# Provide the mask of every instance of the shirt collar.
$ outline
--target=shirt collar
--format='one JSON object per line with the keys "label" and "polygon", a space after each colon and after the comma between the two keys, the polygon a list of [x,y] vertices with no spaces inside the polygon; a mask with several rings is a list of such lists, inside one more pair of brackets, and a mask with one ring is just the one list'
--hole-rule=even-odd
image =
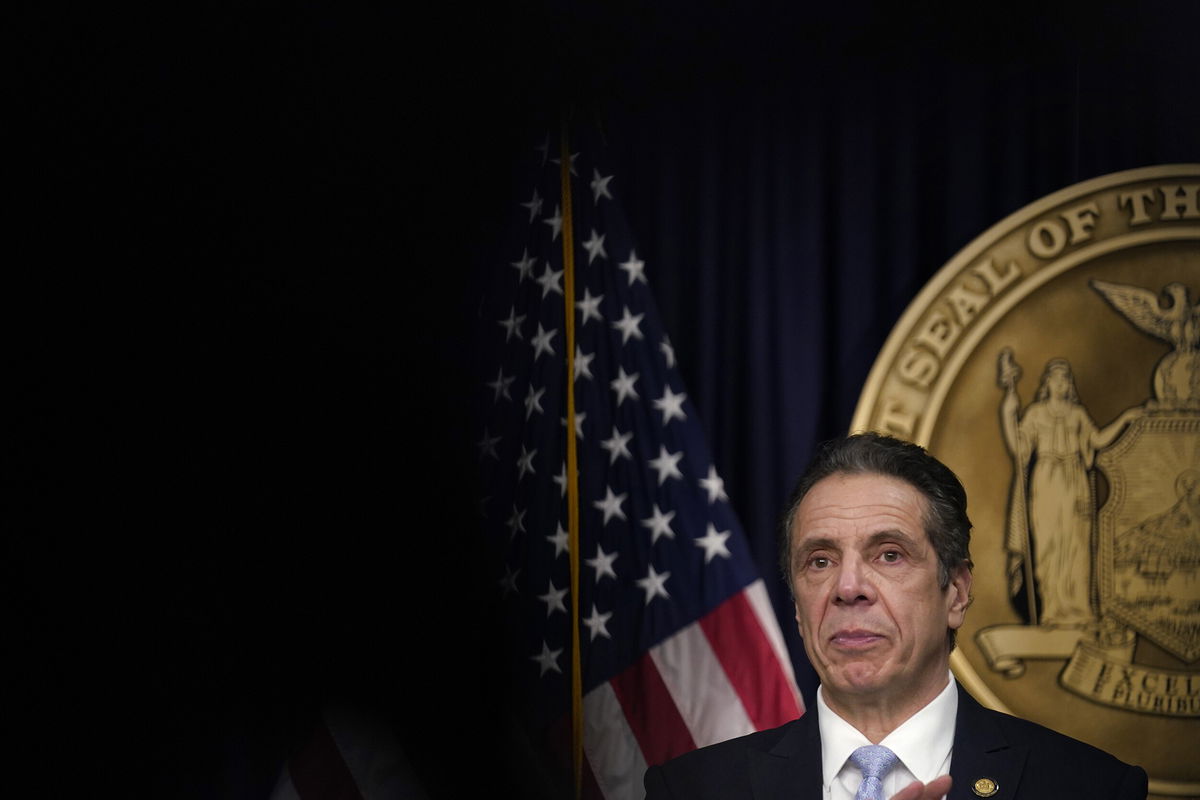
{"label": "shirt collar", "polygon": [[[947,686],[929,703],[901,724],[880,743],[895,752],[903,764],[918,779],[925,782],[938,777],[937,771],[946,760],[952,748],[958,702],[958,694],[954,677],[950,673]],[[833,781],[855,749],[872,743],[863,734],[829,708],[823,697],[823,687],[817,687],[817,713],[821,739],[823,782],[826,787]]]}

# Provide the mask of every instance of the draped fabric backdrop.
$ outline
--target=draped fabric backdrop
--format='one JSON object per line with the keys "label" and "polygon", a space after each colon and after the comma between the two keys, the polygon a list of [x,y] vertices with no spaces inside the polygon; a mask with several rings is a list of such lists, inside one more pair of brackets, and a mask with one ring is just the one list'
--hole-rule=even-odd
{"label": "draped fabric backdrop", "polygon": [[571,110],[578,124],[601,124],[621,159],[617,183],[681,363],[736,506],[755,545],[761,574],[775,578],[773,595],[811,707],[816,680],[806,665],[779,570],[775,539],[782,504],[818,441],[845,433],[869,369],[903,310],[943,263],[994,223],[1044,195],[1084,179],[1135,167],[1200,158],[1200,117],[1187,29],[1198,13],[1182,5],[1153,7],[1138,17],[1102,7],[1085,10],[1067,5],[1056,8],[997,7],[948,18],[883,7],[791,12],[778,27],[752,17],[686,19],[664,13],[652,30],[665,38],[671,31],[689,46],[645,56],[644,70],[605,71],[624,57],[621,35],[590,18],[567,30],[596,37],[587,75],[599,75],[589,104]]}
{"label": "draped fabric backdrop", "polygon": [[482,270],[509,269],[502,224],[525,190],[513,180],[514,152],[535,145],[564,110],[572,124],[602,126],[623,206],[717,466],[766,578],[809,702],[813,689],[775,562],[775,516],[817,441],[844,432],[870,365],[906,304],[950,256],[1011,211],[1080,179],[1153,164],[1200,160],[1200,106],[1195,53],[1200,7],[1192,3],[1000,4],[967,12],[914,4],[842,3],[818,8],[728,9],[686,2],[582,4],[545,3],[366,12],[333,4],[195,9],[172,17],[49,11],[23,21],[20,165],[17,286],[5,296],[10,385],[21,406],[4,469],[16,513],[6,563],[13,615],[15,762],[44,795],[48,780],[168,797],[263,797],[328,700],[341,700],[389,719],[419,781],[433,797],[468,796],[485,775],[492,797],[517,784],[502,722],[511,698],[490,660],[500,647],[491,575],[474,542],[472,393],[481,391],[466,369]]}

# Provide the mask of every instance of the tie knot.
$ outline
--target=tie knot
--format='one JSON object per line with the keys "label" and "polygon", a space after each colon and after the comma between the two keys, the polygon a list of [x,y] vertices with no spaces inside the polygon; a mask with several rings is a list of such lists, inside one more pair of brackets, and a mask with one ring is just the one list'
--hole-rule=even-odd
{"label": "tie knot", "polygon": [[858,748],[851,754],[850,759],[862,772],[864,780],[871,778],[881,779],[891,770],[898,757],[893,751],[886,747],[879,745],[866,745]]}

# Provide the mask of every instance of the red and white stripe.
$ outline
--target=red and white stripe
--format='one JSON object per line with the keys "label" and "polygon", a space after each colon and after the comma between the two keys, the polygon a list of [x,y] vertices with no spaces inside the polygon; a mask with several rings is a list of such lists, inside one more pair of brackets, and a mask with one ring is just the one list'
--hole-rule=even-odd
{"label": "red and white stripe", "polygon": [[781,634],[761,579],[721,604],[709,614],[653,648],[627,670],[584,697],[585,751],[593,778],[606,800],[639,800],[643,797],[642,776],[648,765],[657,764],[692,749],[782,724],[799,716],[804,710]]}

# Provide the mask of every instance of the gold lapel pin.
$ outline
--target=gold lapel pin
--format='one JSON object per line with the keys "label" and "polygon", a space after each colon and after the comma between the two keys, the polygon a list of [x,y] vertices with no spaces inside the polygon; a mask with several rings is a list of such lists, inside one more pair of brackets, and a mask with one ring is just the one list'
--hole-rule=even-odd
{"label": "gold lapel pin", "polygon": [[996,794],[998,790],[998,784],[993,780],[989,778],[980,778],[974,782],[972,789],[975,794],[980,797],[990,797]]}

